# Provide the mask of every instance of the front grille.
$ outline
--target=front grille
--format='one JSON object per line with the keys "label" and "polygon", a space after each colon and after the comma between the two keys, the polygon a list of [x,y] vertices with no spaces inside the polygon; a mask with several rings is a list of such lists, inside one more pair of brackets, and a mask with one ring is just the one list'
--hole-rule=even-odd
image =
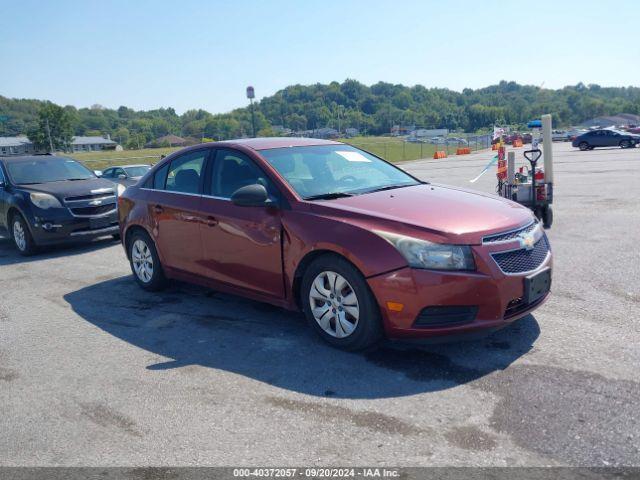
{"label": "front grille", "polygon": [[104,214],[115,210],[117,206],[114,203],[96,206],[82,207],[74,208],[70,208],[71,212],[75,215],[80,216],[94,216]]}
{"label": "front grille", "polygon": [[487,236],[483,238],[483,244],[503,242],[512,240],[517,238],[521,234],[525,233],[529,233],[535,229],[538,225],[538,221],[536,220],[528,225],[522,228],[511,231],[496,234]]}
{"label": "front grille", "polygon": [[417,317],[414,323],[414,327],[430,328],[459,325],[474,322],[478,310],[478,306],[431,306],[423,308]]}
{"label": "front grille", "polygon": [[526,303],[524,299],[521,297],[510,301],[505,310],[504,318],[507,319],[511,318],[521,313],[534,307],[543,301],[546,295],[542,296],[542,297],[531,303]]}
{"label": "front grille", "polygon": [[546,258],[549,251],[549,244],[546,235],[543,235],[534,246],[532,250],[521,249],[505,252],[493,253],[492,256],[502,271],[507,274],[522,273],[532,271],[540,267]]}
{"label": "front grille", "polygon": [[99,199],[104,200],[112,198],[115,198],[115,193],[112,189],[107,189],[103,191],[99,191],[99,193],[90,194],[70,197],[65,197],[65,202],[82,202],[82,201]]}

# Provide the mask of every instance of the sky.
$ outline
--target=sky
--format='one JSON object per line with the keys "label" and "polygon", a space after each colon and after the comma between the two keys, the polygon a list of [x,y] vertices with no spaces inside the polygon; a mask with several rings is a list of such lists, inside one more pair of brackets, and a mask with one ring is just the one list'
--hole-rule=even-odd
{"label": "sky", "polygon": [[537,0],[533,2],[405,0],[401,1],[297,0],[244,1],[84,0],[0,0],[0,96],[45,99],[63,105],[86,107],[96,103],[113,109],[123,105],[136,109],[174,107],[178,113],[199,107],[216,114],[246,105],[245,87],[253,84],[258,99],[293,84],[327,83],[352,78],[369,85],[379,81],[453,89],[479,88],[505,80],[553,88],[582,83],[606,86],[640,86],[640,2],[636,0],[596,1]]}

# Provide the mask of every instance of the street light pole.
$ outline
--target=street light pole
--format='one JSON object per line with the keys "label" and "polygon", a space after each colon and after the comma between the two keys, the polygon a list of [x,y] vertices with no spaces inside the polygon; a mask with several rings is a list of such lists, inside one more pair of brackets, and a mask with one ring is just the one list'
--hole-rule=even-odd
{"label": "street light pole", "polygon": [[253,135],[251,135],[255,138],[256,136],[255,117],[253,101],[254,97],[255,99],[255,94],[254,87],[249,85],[246,89],[246,93],[247,97],[250,101],[250,106],[252,122],[252,131]]}

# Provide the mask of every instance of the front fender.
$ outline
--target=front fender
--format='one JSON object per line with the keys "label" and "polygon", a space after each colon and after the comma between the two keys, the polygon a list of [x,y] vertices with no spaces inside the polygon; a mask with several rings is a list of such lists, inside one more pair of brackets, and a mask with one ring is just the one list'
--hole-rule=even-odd
{"label": "front fender", "polygon": [[355,224],[343,222],[337,219],[314,215],[307,212],[286,211],[283,217],[283,262],[286,277],[292,281],[299,263],[310,253],[321,250],[334,252],[344,257],[356,266],[366,278],[401,268],[406,267],[407,263],[403,256],[388,242],[373,232]]}

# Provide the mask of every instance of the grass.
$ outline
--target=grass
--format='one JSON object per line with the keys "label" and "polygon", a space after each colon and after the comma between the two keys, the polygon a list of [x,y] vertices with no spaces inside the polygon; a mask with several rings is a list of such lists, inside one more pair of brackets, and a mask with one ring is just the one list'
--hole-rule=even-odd
{"label": "grass", "polygon": [[110,151],[106,151],[86,152],[69,154],[70,157],[80,161],[93,170],[101,170],[113,165],[136,164],[149,164],[156,163],[161,157],[179,149],[179,147],[173,147],[169,148],[151,148],[136,150]]}
{"label": "grass", "polygon": [[[434,145],[426,143],[415,143],[405,142],[402,138],[392,137],[355,137],[339,140],[363,149],[392,162],[408,161],[425,158],[432,158],[435,150],[445,150],[449,156],[455,154],[456,145]],[[152,148],[136,150],[114,151],[104,151],[80,153],[74,153],[69,156],[84,163],[93,170],[102,170],[110,166],[137,163],[144,163],[149,164],[156,163],[161,157],[179,149],[178,147],[170,148]]]}

